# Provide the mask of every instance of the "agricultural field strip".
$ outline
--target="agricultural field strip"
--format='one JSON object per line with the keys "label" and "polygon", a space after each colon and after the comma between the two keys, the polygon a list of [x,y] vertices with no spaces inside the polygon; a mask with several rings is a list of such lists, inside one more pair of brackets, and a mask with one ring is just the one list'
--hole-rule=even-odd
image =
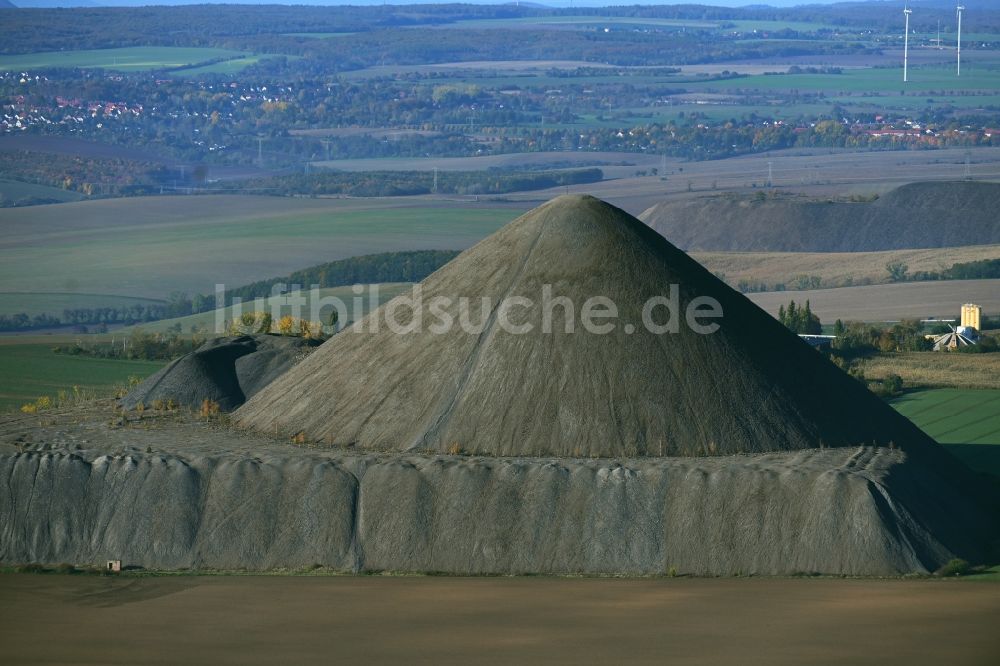
{"label": "agricultural field strip", "polygon": [[[438,206],[454,215],[456,204],[411,199],[353,200],[293,200],[263,197],[220,196],[189,199],[164,197],[96,201],[0,211],[0,219],[8,232],[0,247],[16,252],[13,261],[22,261],[24,248],[36,248],[47,263],[65,260],[60,247],[95,246],[94,242],[75,243],[70,239],[83,228],[106,228],[106,237],[90,231],[87,240],[107,239],[114,246],[154,247],[160,224],[173,240],[180,243],[190,230],[202,237],[240,242],[239,251],[253,253],[255,244],[264,236],[288,242],[291,237],[304,238],[310,233],[346,240],[352,235],[375,233],[389,243],[390,234],[416,233],[418,229],[410,227],[393,212],[378,212],[401,207],[426,210],[427,224],[420,227],[421,234],[435,229],[430,207]],[[816,172],[823,181],[832,182],[836,173],[845,173],[844,179],[870,183],[875,174],[893,170],[927,177],[929,169],[960,171],[966,151],[957,149],[915,153],[824,154],[820,152],[796,150],[706,163],[684,163],[674,160],[667,161],[670,166],[685,164],[684,175],[672,175],[666,184],[655,177],[621,180],[590,186],[585,190],[627,206],[641,197],[664,196],[676,192],[684,196],[685,182],[691,178],[703,190],[715,179],[741,186],[749,174],[766,172],[766,158],[775,160],[777,184],[787,183],[787,174]],[[369,168],[430,168],[437,160],[378,160],[354,166]],[[329,224],[341,218],[340,211],[367,209],[367,225],[332,228]],[[983,169],[983,162],[1000,160],[1000,149],[974,150],[976,174]],[[39,228],[66,234],[40,246]],[[38,283],[10,282],[5,287],[26,291],[38,289]],[[566,154],[532,154],[531,159],[550,162]],[[633,160],[640,157],[648,166],[659,165],[655,156],[623,155]],[[91,286],[81,283],[80,287],[89,291],[104,291],[116,288],[105,284]],[[462,168],[492,165],[472,157]],[[557,192],[539,192],[528,197],[532,202]],[[311,219],[306,225],[291,222],[302,214]],[[165,287],[140,294],[162,297]],[[245,217],[271,218],[248,225]],[[114,229],[115,224],[131,227],[120,235]],[[504,215],[514,218],[518,211],[510,209]],[[50,290],[61,282],[45,283]],[[317,260],[333,259],[332,253]],[[302,267],[300,261],[288,270]]]}
{"label": "agricultural field strip", "polygon": [[[789,74],[777,76],[756,75],[746,77],[689,83],[684,85],[693,90],[705,89],[776,90],[799,90],[859,92],[869,93],[874,90],[885,90],[888,86],[899,87],[898,72],[892,69],[848,69],[840,74]],[[953,69],[946,66],[913,67],[908,92],[919,92],[961,90],[978,90],[995,91],[997,84],[996,72],[974,71],[963,75],[960,86],[955,78]]]}
{"label": "agricultural field strip", "polygon": [[81,203],[78,209],[48,206],[0,210],[0,225],[6,230],[0,246],[46,245],[48,240],[75,239],[79,235],[98,233],[147,233],[153,228],[165,231],[173,229],[181,234],[210,222],[212,226],[225,225],[243,226],[250,222],[295,219],[305,215],[348,215],[365,211],[401,208],[424,208],[412,199],[376,200],[295,199],[238,195],[216,195],[189,199],[174,197],[150,197],[95,200]]}
{"label": "agricultural field strip", "polygon": [[83,244],[71,229],[41,245],[31,238],[32,210],[12,223],[23,230],[16,240],[0,244],[0,281],[10,290],[31,291],[43,285],[55,291],[72,279],[80,291],[158,297],[175,290],[209,294],[218,282],[233,286],[297,270],[307,265],[355,255],[407,249],[458,249],[471,245],[518,215],[510,208],[429,205],[412,205],[395,211],[393,205],[352,210],[314,210],[316,201],[273,199],[231,198],[238,206],[285,207],[284,214],[271,213],[249,221],[229,212],[190,216],[179,222],[175,216],[195,211],[177,200],[117,200],[140,216],[149,214],[150,203],[159,207],[176,204],[172,217],[161,216],[124,230],[108,226],[102,208],[87,205],[75,212],[54,206],[41,210],[36,225],[57,214],[72,217],[78,225],[94,227]]}
{"label": "agricultural field strip", "polygon": [[793,284],[797,276],[816,276],[824,280],[824,286],[842,286],[847,278],[858,284],[867,279],[875,283],[889,283],[889,275],[885,267],[890,262],[901,261],[907,265],[911,273],[918,271],[939,271],[957,263],[1000,258],[1000,245],[988,245],[921,249],[847,253],[735,252],[717,252],[691,251],[690,255],[714,273],[722,273],[731,285],[742,279],[772,284],[779,283]]}
{"label": "agricultural field strip", "polygon": [[[796,184],[803,178],[836,179],[845,182],[869,182],[874,175],[906,168],[908,172],[883,177],[887,180],[920,180],[929,168],[944,174],[945,169],[953,169],[953,178],[960,179],[967,151],[961,148],[950,148],[931,151],[877,152],[855,152],[833,149],[793,148],[754,155],[742,155],[718,160],[689,162],[676,158],[667,158],[669,180],[665,184],[656,177],[649,182],[662,189],[693,175],[708,174],[738,178],[743,182],[755,180],[755,168],[766,176],[767,161],[774,161],[775,182]],[[365,158],[319,161],[312,164],[347,171],[398,170],[432,171],[436,167],[442,170],[484,170],[496,167],[516,168],[535,167],[569,161],[579,166],[595,165],[601,162],[623,162],[640,168],[661,166],[662,156],[643,153],[564,151],[531,153],[512,153],[486,156],[442,158],[415,157],[395,158]],[[981,171],[986,169],[1000,173],[1000,148],[986,147],[972,150],[976,178],[987,178]],[[865,171],[863,178],[858,177],[859,170]],[[701,196],[716,194],[702,191]],[[789,180],[784,174],[797,176]]]}
{"label": "agricultural field strip", "polygon": [[956,389],[924,389],[907,394],[893,402],[893,406],[902,414],[912,420],[922,429],[940,442],[948,444],[1000,445],[1000,390]]}
{"label": "agricultural field strip", "polygon": [[[551,75],[550,70],[582,67],[590,69],[610,69],[628,71],[630,67],[612,67],[602,63],[562,61],[474,61],[370,68],[344,73],[349,78],[363,78],[374,75],[401,74],[407,72],[451,72],[450,82],[495,88],[533,86],[556,86],[598,84],[621,84],[671,87],[671,96],[714,92],[740,96],[752,90],[760,93],[802,90],[847,95],[842,100],[853,104],[878,102],[922,106],[928,101],[918,93],[934,93],[935,100],[963,102],[967,105],[990,103],[979,95],[967,96],[969,90],[995,92],[997,74],[991,62],[969,67],[959,84],[955,79],[952,63],[942,57],[941,61],[912,66],[909,91],[919,96],[909,98],[883,91],[894,89],[898,83],[897,68],[854,65],[842,66],[840,74],[787,74],[791,62],[760,63],[736,61],[703,65],[678,65],[682,73],[665,72],[661,75],[648,73],[653,67],[635,68],[644,73],[627,76],[590,73],[581,76],[557,77]],[[724,79],[710,78],[707,74],[724,70],[738,72],[746,76]],[[440,85],[440,79],[424,80],[423,85]]]}
{"label": "agricultural field strip", "polygon": [[[978,443],[978,440],[986,440],[995,434],[1000,433],[1000,395],[969,396],[960,394],[941,401],[932,407],[921,412],[920,424],[923,429],[933,431],[935,438],[943,440],[949,436],[970,429],[974,432],[981,432],[973,426],[995,421],[995,429],[983,431],[976,438],[963,440],[962,443]],[[990,413],[970,420],[961,418],[964,414],[977,414],[985,409],[990,409]],[[944,429],[935,426],[942,423],[952,426]],[[950,406],[955,402],[959,403],[957,410]],[[959,422],[953,425],[953,421]]]}
{"label": "agricultural field strip", "polygon": [[0,376],[4,377],[3,391],[0,395],[0,411],[14,409],[45,396],[55,399],[61,390],[72,396],[74,385],[86,393],[106,396],[115,385],[124,384],[130,376],[145,377],[159,369],[166,362],[129,360],[114,360],[55,354],[52,350],[52,343],[37,343],[0,345]]}
{"label": "agricultural field strip", "polygon": [[[1000,391],[1000,354],[935,354],[919,352],[905,352],[871,358],[864,361],[861,367],[867,377],[874,379],[896,374],[903,378],[905,386],[924,389],[932,388],[947,388],[971,390],[980,389]],[[918,393],[906,394],[903,400],[909,403]]]}
{"label": "agricultural field strip", "polygon": [[135,71],[189,66],[220,58],[235,59],[251,56],[247,52],[216,48],[186,47],[127,47],[121,48],[46,52],[21,55],[0,55],[0,71],[20,71],[58,67],[100,68]]}
{"label": "agricultural field strip", "polygon": [[[938,404],[933,408],[924,412],[924,414],[936,414],[940,413],[940,415],[923,421],[923,425],[928,426],[932,426],[945,421],[950,420],[964,413],[978,409],[982,403],[989,402],[987,399],[979,403],[975,402],[970,404],[963,396],[959,395],[945,400]],[[959,404],[952,406],[953,402],[958,402]]]}
{"label": "agricultural field strip", "polygon": [[30,316],[41,314],[60,316],[64,309],[80,308],[125,307],[135,304],[163,304],[167,301],[162,299],[125,296],[114,294],[104,294],[73,292],[60,292],[0,291],[0,314],[26,313]]}

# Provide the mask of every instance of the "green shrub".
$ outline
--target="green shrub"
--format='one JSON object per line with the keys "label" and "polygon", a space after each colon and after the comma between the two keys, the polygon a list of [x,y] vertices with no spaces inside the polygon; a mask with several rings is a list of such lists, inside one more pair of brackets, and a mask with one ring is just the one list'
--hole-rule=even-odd
{"label": "green shrub", "polygon": [[956,557],[948,562],[935,572],[935,574],[944,577],[955,577],[967,575],[971,573],[972,567],[967,561]]}
{"label": "green shrub", "polygon": [[41,564],[33,563],[17,565],[14,570],[18,573],[45,573],[45,568]]}

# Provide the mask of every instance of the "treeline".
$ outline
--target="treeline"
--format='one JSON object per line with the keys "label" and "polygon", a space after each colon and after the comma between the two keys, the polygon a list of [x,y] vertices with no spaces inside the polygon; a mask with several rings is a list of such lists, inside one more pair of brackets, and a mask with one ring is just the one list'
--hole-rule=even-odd
{"label": "treeline", "polygon": [[929,351],[934,344],[926,338],[921,322],[914,320],[906,320],[885,328],[866,323],[854,322],[844,323],[837,319],[833,332],[836,337],[831,345],[835,354],[842,357],[851,358],[868,355],[879,352]]}
{"label": "treeline", "polygon": [[186,337],[174,333],[168,334],[157,334],[136,330],[128,336],[111,342],[97,342],[77,341],[71,344],[52,347],[55,353],[89,356],[100,358],[143,360],[170,360],[193,351],[206,342],[204,337],[197,335]]}
{"label": "treeline", "polygon": [[168,303],[155,303],[145,304],[139,303],[121,307],[81,308],[64,309],[61,322],[65,325],[134,324],[187,315],[192,313],[192,308],[186,303],[187,299],[183,294],[175,293]]}
{"label": "treeline", "polygon": [[[904,262],[891,262],[885,266],[891,282],[906,282],[985,279],[1000,279],[1000,259],[989,259],[970,262],[959,262],[946,269],[939,271],[915,271],[911,273]],[[856,279],[850,276],[833,282],[823,280],[819,275],[798,275],[788,281],[770,283],[758,280],[740,279],[735,286],[741,293],[752,293],[793,290],[800,291],[839,287],[864,286],[877,283],[871,277]],[[725,275],[719,276],[725,281]]]}
{"label": "treeline", "polygon": [[305,195],[309,196],[336,195],[367,197],[418,195],[434,193],[465,195],[496,194],[544,189],[571,185],[600,182],[604,175],[599,167],[575,170],[536,172],[510,172],[498,170],[453,172],[441,170],[436,178],[432,172],[414,171],[343,172],[335,171],[258,179],[229,185],[233,190],[278,195]]}
{"label": "treeline", "polygon": [[905,277],[911,281],[960,280],[985,279],[1000,279],[1000,258],[956,263],[951,267],[942,271],[917,271]]}
{"label": "treeline", "polygon": [[61,325],[60,319],[47,314],[30,315],[25,313],[17,313],[10,315],[0,314],[0,331],[17,331],[56,327]]}
{"label": "treeline", "polygon": [[316,284],[322,288],[328,287],[395,282],[419,282],[458,255],[458,251],[433,250],[385,253],[355,257],[312,266],[295,272],[289,275],[256,282],[226,292],[226,305],[231,305],[234,297],[246,302],[259,297],[264,298],[272,295],[275,285],[299,285],[305,290]]}
{"label": "treeline", "polygon": [[[832,343],[833,354],[846,361],[879,353],[930,351],[933,347],[933,341],[927,337],[927,333],[922,323],[916,320],[905,320],[887,327],[882,327],[871,324],[858,322],[843,322],[837,319],[833,332],[836,337]],[[997,339],[989,335],[982,335],[979,340],[979,344],[960,348],[956,351],[967,353],[990,353],[998,351]],[[950,327],[942,326],[931,329],[933,334],[941,334],[950,331]],[[983,327],[986,331],[994,323],[984,319]]]}
{"label": "treeline", "polygon": [[49,186],[78,193],[88,197],[105,196],[136,196],[155,192],[167,176],[167,171],[162,165],[118,158],[102,158],[18,150],[4,153],[4,159],[0,161],[0,178]]}
{"label": "treeline", "polygon": [[188,315],[204,307],[203,297],[188,299],[186,295],[175,292],[167,303],[140,303],[119,307],[79,308],[64,309],[61,317],[49,314],[30,315],[22,312],[10,315],[0,315],[0,331],[21,331],[68,326],[76,327],[80,332],[86,332],[91,326],[101,331],[109,325],[131,325]]}
{"label": "treeline", "polygon": [[794,300],[791,300],[787,308],[783,305],[779,307],[778,320],[793,332],[799,334],[806,334],[817,335],[822,333],[822,326],[820,318],[811,311],[811,305],[808,299],[804,306],[797,306]]}

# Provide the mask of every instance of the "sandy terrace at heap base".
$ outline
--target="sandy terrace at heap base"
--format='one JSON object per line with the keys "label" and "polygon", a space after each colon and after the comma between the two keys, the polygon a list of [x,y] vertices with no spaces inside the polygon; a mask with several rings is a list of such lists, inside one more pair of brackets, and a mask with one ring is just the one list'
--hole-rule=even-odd
{"label": "sandy terrace at heap base", "polygon": [[[698,296],[714,297],[725,311],[718,332],[703,336],[683,326],[675,334],[657,335],[643,328],[610,334],[541,332],[539,305],[523,308],[518,323],[535,323],[534,332],[518,335],[502,330],[492,313],[481,333],[339,333],[254,395],[230,416],[238,428],[181,414],[114,414],[111,405],[0,420],[0,562],[90,563],[113,559],[148,568],[278,568],[320,565],[346,570],[440,571],[453,573],[766,574],[816,573],[882,575],[931,572],[955,557],[983,563],[993,557],[999,512],[995,487],[973,474],[909,422],[775,321],[631,215],[590,197],[561,197],[523,216],[421,282],[426,304],[434,295],[536,299],[545,283],[577,302],[602,294],[617,303],[621,322],[638,322],[643,302],[677,283],[682,311]],[[238,378],[237,361],[213,364],[206,355],[199,375],[210,381],[216,371]],[[155,381],[169,386],[169,372]]]}

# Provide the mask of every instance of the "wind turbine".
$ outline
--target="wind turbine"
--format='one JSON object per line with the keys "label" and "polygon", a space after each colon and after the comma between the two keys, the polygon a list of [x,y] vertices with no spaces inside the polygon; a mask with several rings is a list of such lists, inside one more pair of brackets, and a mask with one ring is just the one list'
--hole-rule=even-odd
{"label": "wind turbine", "polygon": [[904,9],[905,21],[904,48],[904,66],[903,79],[904,83],[908,81],[908,50],[909,22],[909,18],[912,11],[906,5]]}
{"label": "wind turbine", "polygon": [[961,34],[962,12],[965,8],[963,5],[958,5],[956,9],[958,22],[957,37],[957,66],[956,75],[960,77],[961,71]]}

